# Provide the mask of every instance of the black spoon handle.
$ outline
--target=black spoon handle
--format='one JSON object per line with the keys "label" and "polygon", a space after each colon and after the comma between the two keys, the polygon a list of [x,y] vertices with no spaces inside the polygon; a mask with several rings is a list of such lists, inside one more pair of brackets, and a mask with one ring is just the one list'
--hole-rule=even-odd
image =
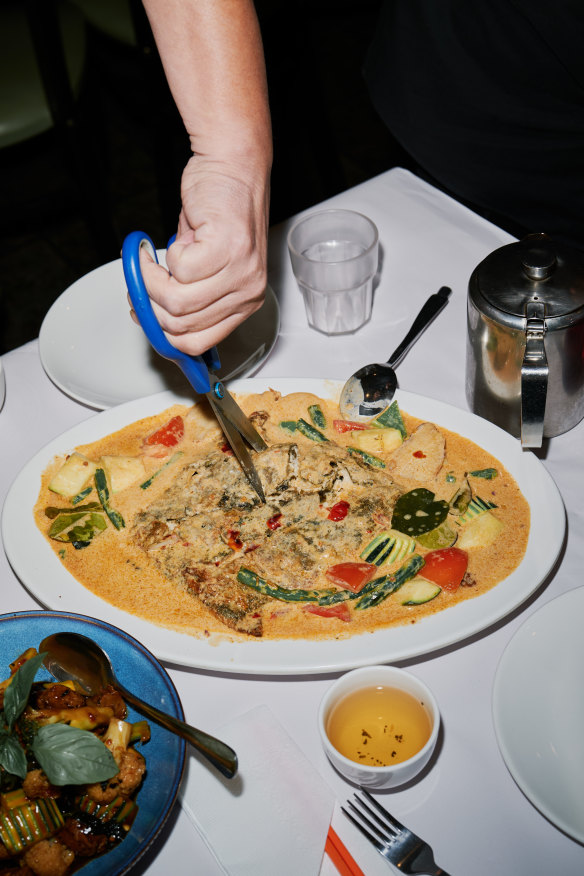
{"label": "black spoon handle", "polygon": [[438,292],[431,295],[426,301],[415,320],[410,330],[402,342],[388,360],[387,364],[394,367],[399,363],[416,340],[445,306],[451,293],[451,288],[443,286]]}

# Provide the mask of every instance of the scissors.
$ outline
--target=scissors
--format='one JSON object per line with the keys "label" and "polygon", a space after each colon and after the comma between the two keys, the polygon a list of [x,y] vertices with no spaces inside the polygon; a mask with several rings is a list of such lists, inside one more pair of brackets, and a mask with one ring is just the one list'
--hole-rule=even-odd
{"label": "scissors", "polygon": [[[157,252],[149,235],[139,231],[133,231],[125,238],[122,248],[122,260],[125,279],[133,309],[152,347],[162,356],[176,363],[181,369],[197,393],[205,394],[249,482],[263,503],[266,501],[261,481],[242,436],[256,452],[267,449],[267,445],[214,372],[220,367],[220,359],[216,346],[199,356],[191,356],[175,348],[166,337],[155,315],[141,272],[139,258],[141,248],[145,247],[158,264]],[[172,236],[168,246],[175,242]]]}

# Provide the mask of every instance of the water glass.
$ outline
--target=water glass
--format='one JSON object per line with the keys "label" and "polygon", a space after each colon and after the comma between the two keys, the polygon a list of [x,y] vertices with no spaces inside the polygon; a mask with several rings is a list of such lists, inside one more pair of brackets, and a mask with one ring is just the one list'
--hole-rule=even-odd
{"label": "water glass", "polygon": [[297,222],[288,233],[288,245],[293,271],[303,296],[309,326],[328,335],[349,333],[358,330],[371,316],[373,293],[373,281],[378,265],[378,231],[374,223],[366,216],[354,211],[342,209],[329,209],[310,214]]}

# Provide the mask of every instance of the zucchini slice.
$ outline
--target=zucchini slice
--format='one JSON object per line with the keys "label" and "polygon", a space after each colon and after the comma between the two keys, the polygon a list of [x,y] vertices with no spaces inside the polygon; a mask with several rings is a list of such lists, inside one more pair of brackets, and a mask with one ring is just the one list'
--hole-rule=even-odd
{"label": "zucchini slice", "polygon": [[469,503],[465,512],[459,516],[456,522],[461,525],[468,523],[475,518],[487,512],[492,509],[498,507],[495,503],[483,500],[480,496],[475,496]]}
{"label": "zucchini slice", "polygon": [[430,601],[438,596],[441,592],[441,587],[420,577],[409,581],[402,587],[400,594],[400,601],[402,605],[419,605]]}
{"label": "zucchini slice", "polygon": [[458,547],[464,550],[486,547],[495,541],[504,527],[504,523],[488,511],[476,517],[468,524],[464,528],[459,537],[457,543]]}
{"label": "zucchini slice", "polygon": [[64,824],[64,818],[56,802],[51,798],[41,798],[28,802],[22,806],[12,807],[9,812],[0,811],[0,838],[8,851],[12,855],[18,854],[31,845],[56,833]]}
{"label": "zucchini slice", "polygon": [[101,466],[104,470],[111,490],[114,494],[122,491],[136,483],[144,477],[146,473],[144,463],[141,457],[122,455],[118,456],[110,455],[104,455],[100,461]]}
{"label": "zucchini slice", "polygon": [[390,428],[371,428],[357,431],[352,433],[352,439],[356,448],[363,451],[382,453],[393,453],[402,443],[402,437],[399,430]]}
{"label": "zucchini slice", "polygon": [[133,821],[138,809],[136,802],[134,800],[118,796],[113,799],[110,803],[104,804],[97,803],[87,795],[83,795],[75,799],[75,801],[81,811],[93,816],[104,823],[113,820],[118,823],[128,825]]}
{"label": "zucchini slice", "polygon": [[19,788],[0,794],[0,806],[2,810],[7,811],[27,804],[29,801],[22,788]]}
{"label": "zucchini slice", "polygon": [[416,545],[415,540],[404,534],[396,531],[389,530],[381,533],[372,540],[360,554],[360,558],[367,562],[380,566],[385,563],[392,563],[405,558],[409,554],[414,552]]}
{"label": "zucchini slice", "polygon": [[97,468],[97,464],[78,452],[73,452],[66,460],[62,466],[52,479],[48,486],[49,490],[67,498],[73,497],[81,491],[89,479],[94,473]]}

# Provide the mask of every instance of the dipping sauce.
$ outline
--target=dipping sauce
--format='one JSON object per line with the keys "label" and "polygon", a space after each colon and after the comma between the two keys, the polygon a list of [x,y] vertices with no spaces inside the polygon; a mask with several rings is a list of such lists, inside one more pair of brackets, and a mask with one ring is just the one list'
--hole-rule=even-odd
{"label": "dipping sauce", "polygon": [[430,737],[432,729],[431,718],[423,703],[412,694],[393,687],[378,685],[360,689],[344,696],[331,710],[326,723],[326,732],[331,743],[344,757],[366,766],[387,766],[408,760],[424,747]]}

